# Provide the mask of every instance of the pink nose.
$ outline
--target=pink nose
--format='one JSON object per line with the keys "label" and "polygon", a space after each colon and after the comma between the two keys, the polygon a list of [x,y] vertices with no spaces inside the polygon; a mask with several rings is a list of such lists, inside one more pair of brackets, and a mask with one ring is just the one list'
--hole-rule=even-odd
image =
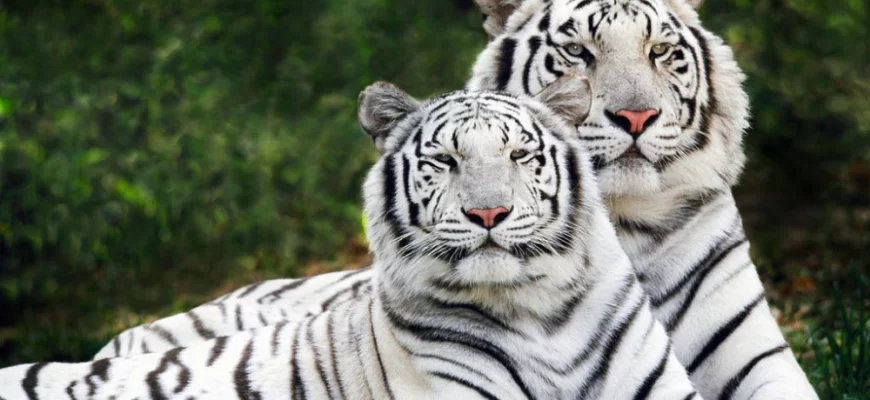
{"label": "pink nose", "polygon": [[511,210],[504,207],[496,207],[498,208],[486,209],[472,209],[465,211],[466,216],[473,222],[488,229],[490,229],[497,225],[507,217]]}
{"label": "pink nose", "polygon": [[646,128],[646,124],[651,121],[649,120],[658,114],[658,111],[654,109],[648,109],[640,111],[636,110],[627,110],[623,109],[616,112],[615,115],[626,119],[630,124],[629,134],[641,134]]}

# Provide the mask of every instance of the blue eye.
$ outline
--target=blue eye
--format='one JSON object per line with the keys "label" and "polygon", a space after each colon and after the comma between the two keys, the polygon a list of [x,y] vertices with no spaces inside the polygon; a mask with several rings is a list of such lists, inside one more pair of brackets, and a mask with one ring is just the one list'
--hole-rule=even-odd
{"label": "blue eye", "polygon": [[565,50],[568,54],[573,56],[578,57],[583,53],[584,49],[585,48],[581,45],[576,43],[570,43],[565,46]]}

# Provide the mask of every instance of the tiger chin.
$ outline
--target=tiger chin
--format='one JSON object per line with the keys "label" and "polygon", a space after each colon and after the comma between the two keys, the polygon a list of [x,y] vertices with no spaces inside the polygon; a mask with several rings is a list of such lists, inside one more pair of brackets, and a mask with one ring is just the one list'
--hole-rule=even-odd
{"label": "tiger chin", "polygon": [[557,399],[590,398],[623,399],[695,399],[699,397],[672,351],[665,329],[654,320],[649,303],[621,249],[599,198],[591,165],[571,133],[574,125],[587,116],[589,87],[586,81],[569,75],[543,90],[535,99],[492,92],[454,92],[420,103],[390,84],[374,84],[360,95],[359,120],[383,155],[368,174],[363,191],[369,238],[375,259],[372,295],[363,300],[342,303],[323,313],[205,342],[196,346],[126,358],[113,358],[78,364],[40,363],[0,369],[0,395],[6,400],[53,398],[123,399],[144,397],[170,399],[210,398],[475,399]]}

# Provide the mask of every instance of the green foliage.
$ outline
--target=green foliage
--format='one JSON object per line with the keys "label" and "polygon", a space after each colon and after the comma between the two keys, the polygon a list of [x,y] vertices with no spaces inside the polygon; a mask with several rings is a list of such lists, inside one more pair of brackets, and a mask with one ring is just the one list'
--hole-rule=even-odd
{"label": "green foliage", "polygon": [[834,285],[834,304],[830,316],[817,326],[808,338],[806,349],[812,353],[812,357],[801,357],[810,359],[804,364],[810,378],[821,393],[823,399],[859,400],[870,399],[870,313],[866,308],[869,300],[870,281],[857,270],[853,268],[851,286],[857,286],[853,293],[845,293],[838,284]]}
{"label": "green foliage", "polygon": [[769,177],[766,183],[777,186],[776,190],[808,197],[818,194],[836,194],[845,188],[829,184],[856,163],[870,161],[870,55],[865,48],[870,39],[870,28],[867,23],[870,9],[864,0],[731,0],[705,3],[702,12],[707,26],[720,34],[734,50],[741,66],[749,77],[747,84],[753,103],[753,128],[747,138],[750,159],[749,174]]}
{"label": "green foliage", "polygon": [[[14,323],[17,328],[0,335],[13,355],[9,362],[31,358],[85,358],[85,348],[52,353],[52,346],[63,347],[69,333],[117,316],[106,310],[114,299],[135,313],[167,305],[167,299],[191,294],[198,302],[226,280],[241,286],[245,279],[298,275],[300,264],[309,259],[332,259],[359,230],[361,177],[376,155],[369,139],[357,127],[355,112],[358,91],[379,78],[396,82],[423,96],[463,86],[470,63],[485,42],[477,17],[449,4],[403,0],[377,0],[310,2],[205,0],[200,2],[103,0],[62,2],[45,0],[17,3],[0,13],[0,116],[3,130],[0,139],[0,233],[3,265],[0,274],[0,302],[17,313],[0,317],[0,326]],[[63,303],[70,306],[58,319],[37,319]]]}

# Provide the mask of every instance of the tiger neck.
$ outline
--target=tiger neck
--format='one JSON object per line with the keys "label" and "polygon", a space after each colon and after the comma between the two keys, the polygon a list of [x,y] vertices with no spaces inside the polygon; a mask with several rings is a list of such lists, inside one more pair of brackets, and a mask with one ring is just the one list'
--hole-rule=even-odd
{"label": "tiger neck", "polygon": [[[577,368],[577,360],[583,357],[583,350],[598,348],[602,342],[595,335],[608,335],[610,330],[597,331],[590,329],[591,321],[607,320],[606,314],[615,310],[602,305],[624,304],[628,296],[638,301],[642,292],[631,269],[629,259],[619,247],[612,231],[604,231],[600,235],[589,235],[586,248],[593,249],[579,262],[574,257],[553,257],[548,263],[571,263],[580,273],[575,279],[560,284],[542,282],[540,287],[531,292],[518,291],[513,296],[518,306],[532,302],[546,302],[548,313],[535,315],[527,312],[509,316],[491,312],[492,303],[460,302],[446,297],[443,292],[423,290],[411,296],[400,286],[381,281],[375,272],[376,311],[387,324],[388,332],[378,337],[380,341],[401,349],[411,364],[403,368],[430,376],[446,363],[473,366],[489,371],[492,385],[475,382],[498,398],[567,398],[580,391],[580,379],[553,379],[554,374],[568,375],[568,372]],[[431,381],[431,387],[443,387],[444,382]],[[552,370],[544,370],[541,365],[548,365]],[[388,341],[381,340],[381,336],[390,336]],[[577,347],[578,340],[586,344]],[[607,222],[602,212],[601,219]]]}
{"label": "tiger neck", "polygon": [[610,212],[610,218],[617,232],[621,245],[631,259],[636,270],[640,263],[645,263],[651,258],[664,258],[674,249],[681,248],[691,243],[674,244],[673,240],[703,242],[714,236],[721,236],[724,227],[711,227],[709,221],[728,221],[719,225],[741,225],[734,231],[742,234],[742,227],[738,210],[730,188],[698,188],[691,190],[674,190],[646,196],[615,196],[605,197],[605,202]]}

